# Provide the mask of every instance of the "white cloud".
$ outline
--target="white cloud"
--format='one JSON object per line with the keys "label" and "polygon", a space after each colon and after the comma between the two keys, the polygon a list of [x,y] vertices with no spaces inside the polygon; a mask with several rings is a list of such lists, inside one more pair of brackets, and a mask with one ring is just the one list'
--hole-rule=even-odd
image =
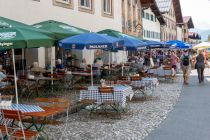
{"label": "white cloud", "polygon": [[195,26],[195,28],[209,29],[210,27],[210,1],[208,0],[180,0],[182,9],[182,12],[183,16],[192,16],[193,21]]}

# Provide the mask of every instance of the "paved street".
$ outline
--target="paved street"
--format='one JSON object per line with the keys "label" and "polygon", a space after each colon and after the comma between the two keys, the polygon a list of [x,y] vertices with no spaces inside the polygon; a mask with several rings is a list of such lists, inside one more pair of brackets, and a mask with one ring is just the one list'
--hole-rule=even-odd
{"label": "paved street", "polygon": [[172,112],[170,112],[166,120],[161,123],[158,128],[157,128],[149,134],[150,135],[143,140],[209,140],[210,138],[210,69],[205,69],[205,83],[199,85],[198,82],[196,71],[193,71],[190,78],[190,85],[188,86],[184,86],[183,88],[183,92],[180,98],[180,100],[177,104]]}

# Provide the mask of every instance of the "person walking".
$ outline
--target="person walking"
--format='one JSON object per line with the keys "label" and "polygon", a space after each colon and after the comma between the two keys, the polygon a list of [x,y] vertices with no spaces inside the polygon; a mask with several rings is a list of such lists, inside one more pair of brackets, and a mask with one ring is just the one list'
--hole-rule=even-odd
{"label": "person walking", "polygon": [[191,65],[190,67],[191,61],[191,55],[189,55],[187,50],[186,49],[181,57],[181,67],[183,72],[184,84],[187,85],[189,84],[189,77],[190,69]]}
{"label": "person walking", "polygon": [[197,57],[196,58],[196,62],[195,67],[197,70],[199,83],[205,82],[204,81],[204,74],[205,64],[207,64],[206,58],[203,53],[202,50],[199,50],[199,53]]}
{"label": "person walking", "polygon": [[172,51],[171,54],[170,58],[171,62],[172,68],[174,68],[175,72],[177,71],[177,63],[179,60],[179,59],[176,55],[174,51]]}

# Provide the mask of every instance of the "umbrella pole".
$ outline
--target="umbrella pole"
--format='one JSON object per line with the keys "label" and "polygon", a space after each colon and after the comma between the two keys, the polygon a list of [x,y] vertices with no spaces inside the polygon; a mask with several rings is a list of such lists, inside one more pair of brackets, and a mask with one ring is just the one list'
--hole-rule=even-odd
{"label": "umbrella pole", "polygon": [[111,52],[109,50],[109,76],[111,72],[110,71],[110,67],[111,63],[110,65],[111,61],[110,63],[111,59]]}
{"label": "umbrella pole", "polygon": [[122,63],[122,77],[124,74],[124,50],[123,50]]}
{"label": "umbrella pole", "polygon": [[[12,56],[13,62],[14,76],[15,88],[16,100],[16,104],[19,105],[18,97],[17,84],[16,70],[15,63],[15,59],[14,54],[15,56],[14,51],[14,49],[12,49]],[[22,122],[20,122],[20,126],[23,132],[23,126]],[[26,140],[26,137],[24,132],[23,135],[23,139]],[[19,118],[20,116],[19,111],[18,113]]]}
{"label": "umbrella pole", "polygon": [[[53,47],[51,47],[51,74],[53,74],[53,55],[52,57],[53,51]],[[53,89],[53,80],[51,80],[51,83]],[[50,77],[53,78],[53,76]]]}
{"label": "umbrella pole", "polygon": [[25,55],[24,48],[22,48],[22,74],[24,77],[24,57]]}
{"label": "umbrella pole", "polygon": [[92,50],[90,50],[91,63],[91,86],[93,86],[93,72],[92,67],[93,63],[92,56]]}
{"label": "umbrella pole", "polygon": [[15,63],[14,50],[13,48],[12,50],[12,56],[13,62],[14,76],[15,88],[16,102],[18,104],[19,104],[18,97],[17,84],[16,70]]}
{"label": "umbrella pole", "polygon": [[64,49],[62,49],[62,62],[64,62]]}

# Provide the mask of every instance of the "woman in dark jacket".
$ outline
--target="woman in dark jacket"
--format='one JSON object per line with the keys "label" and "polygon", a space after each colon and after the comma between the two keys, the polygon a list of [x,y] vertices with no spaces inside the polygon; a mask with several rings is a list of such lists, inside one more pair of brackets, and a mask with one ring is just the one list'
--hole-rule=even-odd
{"label": "woman in dark jacket", "polygon": [[197,57],[196,58],[196,62],[195,66],[197,70],[199,83],[204,82],[204,67],[205,69],[206,60],[203,54],[202,50],[199,50],[199,53]]}

